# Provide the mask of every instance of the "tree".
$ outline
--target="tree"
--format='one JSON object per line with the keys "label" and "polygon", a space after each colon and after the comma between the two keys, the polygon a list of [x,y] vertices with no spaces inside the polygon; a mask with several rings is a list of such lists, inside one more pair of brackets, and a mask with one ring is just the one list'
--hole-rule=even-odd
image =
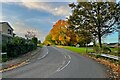
{"label": "tree", "polygon": [[[69,46],[75,46],[76,44],[78,44],[78,43],[80,44],[83,45],[84,43],[86,43],[87,40],[87,43],[91,42],[91,37],[90,36],[88,36],[89,33],[88,32],[82,31],[82,34],[81,33],[78,34],[78,32],[75,31],[75,30],[71,30],[71,29],[69,29],[69,25],[68,22],[64,20],[59,20],[53,25],[53,27],[50,32],[46,37],[45,41],[44,41],[44,43],[49,43],[49,44],[56,44],[56,45],[69,45]],[[87,34],[87,36],[82,35],[82,34]]]}
{"label": "tree", "polygon": [[33,37],[32,40],[33,43],[37,46],[38,39],[36,38],[38,37]]}
{"label": "tree", "polygon": [[92,40],[92,35],[90,34],[91,33],[84,30],[82,30],[77,33],[78,35],[77,41],[78,40],[77,42],[82,46],[87,46],[87,44],[89,44]]}
{"label": "tree", "polygon": [[53,43],[52,39],[52,35],[49,33],[46,37],[44,42],[43,43],[47,45],[48,44],[52,44]]}
{"label": "tree", "polygon": [[41,44],[41,40],[38,40],[38,44]]}
{"label": "tree", "polygon": [[93,36],[98,39],[100,47],[102,47],[101,39],[103,35],[106,35],[115,31],[115,27],[114,25],[118,23],[120,20],[120,5],[119,3],[107,2],[80,2],[76,4],[73,3],[68,5],[71,7],[72,11],[72,15],[70,17],[69,15],[68,22],[69,24],[71,29],[75,30],[76,31],[86,30],[87,31],[91,33],[92,35]]}
{"label": "tree", "polygon": [[69,39],[67,35],[68,28],[67,30],[68,25],[67,21],[63,20],[58,20],[53,26],[53,27],[50,32],[50,33],[52,36],[52,40],[53,40],[55,44],[63,45],[67,45],[67,44],[69,40]]}

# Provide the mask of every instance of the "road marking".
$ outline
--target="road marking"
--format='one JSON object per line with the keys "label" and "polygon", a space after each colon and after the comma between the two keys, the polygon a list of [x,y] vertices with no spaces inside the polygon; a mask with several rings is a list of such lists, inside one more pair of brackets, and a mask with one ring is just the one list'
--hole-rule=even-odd
{"label": "road marking", "polygon": [[[70,58],[68,59],[71,59],[71,56],[65,53],[62,53],[60,50],[59,52],[64,55],[65,59],[67,58],[66,55]],[[55,47],[52,47],[57,50],[59,50]]]}
{"label": "road marking", "polygon": [[64,55],[65,59],[67,59],[66,55]]}
{"label": "road marking", "polygon": [[65,61],[63,61],[63,63],[61,65],[56,71],[59,71],[61,67],[65,64]]}
{"label": "road marking", "polygon": [[70,64],[70,61],[68,61],[68,62],[65,66],[60,69],[60,72],[62,70]]}
{"label": "road marking", "polygon": [[41,59],[45,58],[48,54],[48,50],[46,46],[43,47],[46,47],[47,51],[45,55],[44,55],[40,58],[36,58],[40,60]]}
{"label": "road marking", "polygon": [[[69,60],[65,66],[61,65],[63,66],[61,69],[61,67],[56,70],[56,72],[58,72],[62,70],[67,67],[70,63],[70,62]],[[65,63],[64,62],[64,64],[65,64]]]}
{"label": "road marking", "polygon": [[68,55],[69,59],[71,59],[71,57],[72,56]]}
{"label": "road marking", "polygon": [[67,56],[69,61],[68,62],[66,61],[67,62],[66,65],[64,60],[62,64],[55,72],[58,72],[62,70],[67,67],[70,63],[71,62],[70,59],[71,61],[71,56],[66,53],[62,52],[55,47],[52,47],[57,50],[63,55],[64,55],[65,59],[67,59]]}

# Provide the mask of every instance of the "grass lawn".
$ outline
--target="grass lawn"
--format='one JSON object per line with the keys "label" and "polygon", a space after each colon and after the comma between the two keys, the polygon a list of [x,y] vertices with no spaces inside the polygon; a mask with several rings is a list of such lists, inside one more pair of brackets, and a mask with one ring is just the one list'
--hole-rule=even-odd
{"label": "grass lawn", "polygon": [[114,48],[110,48],[112,52],[110,53],[113,55],[118,56],[120,54],[118,54],[120,50],[120,48],[116,48],[118,47]]}
{"label": "grass lawn", "polygon": [[[86,47],[81,47],[77,48],[77,47],[65,46],[61,46],[62,48],[67,49],[72,51],[83,55],[84,54],[86,54]],[[93,51],[92,47],[88,47],[88,51],[87,49],[88,52],[93,52]]]}
{"label": "grass lawn", "polygon": [[113,51],[117,51],[120,50],[120,48],[116,47],[117,48],[109,48]]}
{"label": "grass lawn", "polygon": [[[59,47],[70,50],[74,52],[76,52],[80,54],[86,54],[86,47],[78,47],[80,48],[69,46],[57,46]],[[113,55],[118,56],[118,48],[110,48],[112,52],[109,54]],[[94,52],[92,47],[88,47],[88,50],[87,48],[88,54],[90,52]]]}
{"label": "grass lawn", "polygon": [[37,44],[38,47],[42,48],[44,46],[41,44]]}

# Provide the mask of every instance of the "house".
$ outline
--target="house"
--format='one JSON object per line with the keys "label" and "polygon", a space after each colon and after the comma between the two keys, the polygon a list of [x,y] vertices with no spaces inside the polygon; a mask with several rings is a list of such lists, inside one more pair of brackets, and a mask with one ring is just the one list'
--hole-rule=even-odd
{"label": "house", "polygon": [[0,22],[0,41],[2,41],[2,44],[8,42],[8,40],[12,39],[15,35],[13,32],[14,30],[9,24],[8,22]]}

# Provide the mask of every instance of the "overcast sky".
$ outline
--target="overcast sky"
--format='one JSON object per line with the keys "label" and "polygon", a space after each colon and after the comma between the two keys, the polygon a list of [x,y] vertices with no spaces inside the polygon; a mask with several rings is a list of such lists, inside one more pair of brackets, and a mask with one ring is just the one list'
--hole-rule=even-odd
{"label": "overcast sky", "polygon": [[[42,2],[27,2],[24,0],[20,0],[22,1],[18,0],[21,2],[6,2],[2,3],[2,15],[0,16],[0,20],[4,21],[9,22],[9,23],[14,29],[14,33],[15,31],[16,35],[24,37],[24,36],[27,32],[28,31],[33,31],[41,41],[44,41],[45,36],[47,35],[52,28],[52,26],[57,20],[62,19],[67,19],[65,18],[71,14],[71,11],[69,7],[68,6],[69,3],[70,3],[74,0],[71,0],[71,2],[67,2],[68,1],[64,0],[61,2],[43,2],[42,0],[38,0]],[[113,33],[112,35],[108,36],[102,41],[110,43],[111,42],[118,42],[118,33]]]}

